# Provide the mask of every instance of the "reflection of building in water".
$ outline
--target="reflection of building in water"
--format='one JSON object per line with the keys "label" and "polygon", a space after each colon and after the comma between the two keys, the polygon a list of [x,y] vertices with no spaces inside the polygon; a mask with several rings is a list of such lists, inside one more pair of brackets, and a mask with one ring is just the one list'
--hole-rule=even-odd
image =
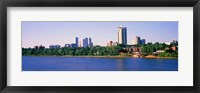
{"label": "reflection of building in water", "polygon": [[117,59],[117,70],[120,71],[125,71],[126,70],[125,67],[126,69],[125,64],[126,62],[123,61],[126,59]]}

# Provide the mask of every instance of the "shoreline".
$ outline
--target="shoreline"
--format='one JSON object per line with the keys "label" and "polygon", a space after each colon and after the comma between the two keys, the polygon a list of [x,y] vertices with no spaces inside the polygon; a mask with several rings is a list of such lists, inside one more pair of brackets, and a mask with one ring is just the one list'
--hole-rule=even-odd
{"label": "shoreline", "polygon": [[[77,57],[88,58],[88,57],[97,58],[139,58],[152,59],[178,59],[178,57],[157,57],[155,56],[151,57],[153,56],[149,57],[149,56],[144,57],[140,57],[126,56],[69,56],[71,55],[63,56],[47,56],[41,55],[43,56],[37,56],[38,57],[75,57],[73,58]],[[36,57],[36,56],[35,56],[35,57]]]}

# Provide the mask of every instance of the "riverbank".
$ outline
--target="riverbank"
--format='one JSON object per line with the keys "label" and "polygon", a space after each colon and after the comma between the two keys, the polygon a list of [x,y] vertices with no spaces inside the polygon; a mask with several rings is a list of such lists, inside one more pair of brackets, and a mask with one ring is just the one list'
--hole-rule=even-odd
{"label": "riverbank", "polygon": [[69,55],[61,56],[47,56],[41,55],[43,56],[37,56],[40,57],[77,57],[81,58],[79,57],[86,58],[90,58],[88,57],[93,58],[143,58],[156,59],[176,59],[178,58],[170,57],[164,57],[152,56],[148,56],[150,55],[141,57],[125,56],[119,56],[121,55],[113,56],[73,56]]}
{"label": "riverbank", "polygon": [[87,57],[100,58],[132,58],[132,56],[119,56],[121,55],[113,56],[70,56],[66,55],[68,56],[61,56],[64,57]]}
{"label": "riverbank", "polygon": [[141,57],[143,58],[149,58],[152,59],[150,58],[154,59],[152,58],[163,59],[178,59],[175,57],[162,57],[150,55],[147,56]]}

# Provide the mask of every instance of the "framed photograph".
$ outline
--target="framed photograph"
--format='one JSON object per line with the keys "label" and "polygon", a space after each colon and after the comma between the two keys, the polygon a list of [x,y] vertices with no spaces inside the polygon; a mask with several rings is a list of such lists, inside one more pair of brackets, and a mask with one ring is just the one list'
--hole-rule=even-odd
{"label": "framed photograph", "polygon": [[171,1],[157,0],[114,0],[116,1],[106,0],[101,1],[93,0],[52,0],[42,1],[38,0],[34,1],[28,0],[9,0],[7,1],[1,1],[0,7],[1,21],[1,37],[0,48],[1,52],[0,63],[1,68],[0,73],[1,92],[11,93],[48,92],[58,93],[71,92],[112,92],[117,91],[121,93],[127,92],[134,93],[145,93],[154,92],[164,93],[168,92],[177,93],[199,93],[199,55],[199,19],[200,4],[199,0],[175,0]]}

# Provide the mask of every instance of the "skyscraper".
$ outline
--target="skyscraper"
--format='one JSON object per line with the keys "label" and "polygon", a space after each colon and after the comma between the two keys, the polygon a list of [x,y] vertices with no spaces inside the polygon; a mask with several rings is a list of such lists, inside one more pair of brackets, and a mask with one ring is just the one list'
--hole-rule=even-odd
{"label": "skyscraper", "polygon": [[82,43],[83,42],[79,41],[79,45],[77,46],[82,47]]}
{"label": "skyscraper", "polygon": [[118,43],[121,44],[127,44],[127,28],[122,26],[120,26],[120,28],[119,26],[117,30],[118,32]]}
{"label": "skyscraper", "polygon": [[78,47],[78,37],[75,37],[75,47]]}
{"label": "skyscraper", "polygon": [[134,44],[133,42],[134,45],[141,44],[141,41],[139,36],[136,36],[134,39]]}
{"label": "skyscraper", "polygon": [[146,43],[146,40],[144,39],[142,39],[138,36],[136,36],[133,40],[133,45],[144,44]]}
{"label": "skyscraper", "polygon": [[81,47],[88,47],[88,38],[83,39],[83,43],[82,41],[83,46]]}
{"label": "skyscraper", "polygon": [[142,39],[141,42],[141,44],[145,44],[145,39]]}
{"label": "skyscraper", "polygon": [[93,39],[89,38],[88,46],[91,47],[93,46],[92,40]]}

